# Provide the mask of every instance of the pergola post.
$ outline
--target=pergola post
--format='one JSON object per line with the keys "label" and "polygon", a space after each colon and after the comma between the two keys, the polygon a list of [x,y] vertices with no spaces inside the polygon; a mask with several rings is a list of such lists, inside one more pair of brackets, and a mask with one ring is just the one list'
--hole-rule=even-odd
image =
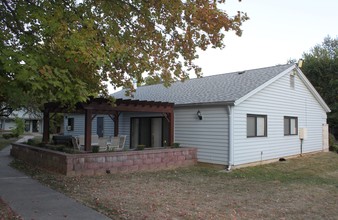
{"label": "pergola post", "polygon": [[92,110],[90,109],[86,109],[85,112],[85,151],[91,151],[91,137],[92,121]]}
{"label": "pergola post", "polygon": [[113,119],[114,123],[114,135],[115,137],[118,136],[119,132],[119,112],[115,111],[117,112],[114,112],[114,121]]}
{"label": "pergola post", "polygon": [[50,122],[49,117],[49,110],[45,108],[43,114],[43,139],[43,143],[48,143],[49,141],[49,126]]}
{"label": "pergola post", "polygon": [[169,126],[169,146],[172,146],[174,142],[174,114],[173,109],[169,114],[168,112]]}

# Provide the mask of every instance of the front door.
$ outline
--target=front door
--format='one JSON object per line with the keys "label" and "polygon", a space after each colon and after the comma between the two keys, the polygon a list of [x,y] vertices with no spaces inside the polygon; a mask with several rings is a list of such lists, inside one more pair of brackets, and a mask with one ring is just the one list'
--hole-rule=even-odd
{"label": "front door", "polygon": [[99,137],[103,137],[104,133],[104,117],[97,117],[97,134]]}

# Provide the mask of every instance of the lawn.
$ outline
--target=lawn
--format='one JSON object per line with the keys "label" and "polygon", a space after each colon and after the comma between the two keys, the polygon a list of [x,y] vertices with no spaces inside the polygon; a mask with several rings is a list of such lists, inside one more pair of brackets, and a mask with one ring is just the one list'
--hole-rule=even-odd
{"label": "lawn", "polygon": [[101,176],[87,177],[65,177],[30,168],[16,161],[12,165],[28,173],[41,182],[103,213],[113,219],[338,219],[338,154],[330,153],[320,153],[271,164],[235,170],[229,173],[222,172],[218,169],[210,167],[198,166],[167,171],[134,173],[130,174],[109,174]]}
{"label": "lawn", "polygon": [[14,138],[6,139],[2,138],[1,133],[0,134],[0,151],[9,145],[17,140],[19,138]]}

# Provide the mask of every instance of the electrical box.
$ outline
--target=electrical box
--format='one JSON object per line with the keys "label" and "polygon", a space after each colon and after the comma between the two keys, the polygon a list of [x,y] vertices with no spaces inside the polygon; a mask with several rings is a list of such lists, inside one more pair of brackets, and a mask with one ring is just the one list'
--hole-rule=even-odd
{"label": "electrical box", "polygon": [[299,131],[299,137],[302,141],[303,140],[307,138],[307,128],[300,128]]}

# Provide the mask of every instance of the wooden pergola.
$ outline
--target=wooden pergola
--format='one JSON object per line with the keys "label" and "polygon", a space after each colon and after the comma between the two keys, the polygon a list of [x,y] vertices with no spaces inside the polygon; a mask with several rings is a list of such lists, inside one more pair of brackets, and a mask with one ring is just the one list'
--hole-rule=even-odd
{"label": "wooden pergola", "polygon": [[118,136],[119,132],[119,117],[121,112],[143,112],[162,113],[167,120],[169,125],[169,145],[173,144],[174,122],[174,114],[173,109],[174,105],[173,103],[163,102],[147,101],[118,99],[112,104],[110,100],[103,98],[93,98],[88,101],[84,103],[78,103],[73,111],[66,107],[61,107],[60,103],[53,102],[45,104],[43,112],[44,116],[43,137],[43,142],[48,144],[49,140],[50,114],[53,113],[79,113],[85,115],[85,151],[91,151],[91,139],[92,121],[97,114],[104,114],[108,115],[113,120],[114,124],[114,136]]}

